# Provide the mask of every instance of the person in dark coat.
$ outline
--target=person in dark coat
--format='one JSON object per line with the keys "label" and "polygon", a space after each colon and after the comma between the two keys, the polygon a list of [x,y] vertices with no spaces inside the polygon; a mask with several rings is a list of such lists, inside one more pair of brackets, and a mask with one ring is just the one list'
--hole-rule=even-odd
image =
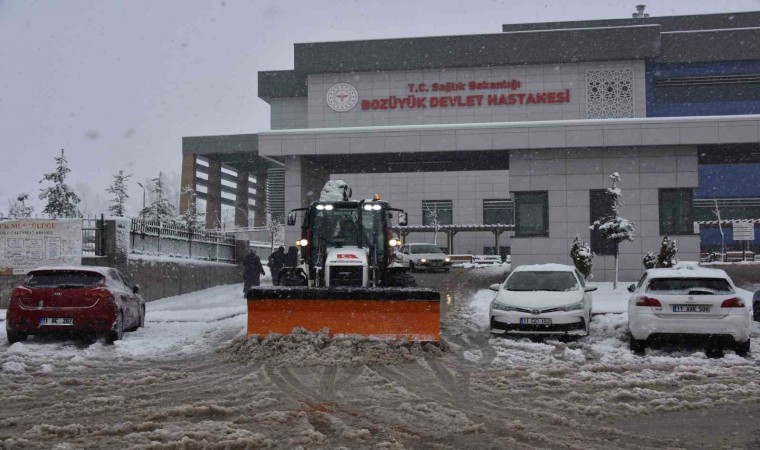
{"label": "person in dark coat", "polygon": [[273,282],[274,286],[279,284],[279,274],[284,264],[285,253],[284,252],[284,247],[280,246],[277,250],[270,255],[268,259],[268,264],[267,264],[270,269]]}
{"label": "person in dark coat", "polygon": [[298,264],[298,251],[296,246],[290,246],[284,258],[284,267],[296,267]]}
{"label": "person in dark coat", "polygon": [[243,261],[244,273],[244,295],[247,295],[248,290],[252,287],[260,285],[260,275],[266,275],[259,257],[254,250],[251,250],[249,254],[245,256]]}

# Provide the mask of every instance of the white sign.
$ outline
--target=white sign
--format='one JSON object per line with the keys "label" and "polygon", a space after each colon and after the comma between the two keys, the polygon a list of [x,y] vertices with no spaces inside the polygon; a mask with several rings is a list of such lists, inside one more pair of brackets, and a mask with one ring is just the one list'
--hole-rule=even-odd
{"label": "white sign", "polygon": [[693,225],[693,230],[694,234],[699,235],[700,233],[700,226],[698,222],[694,222]]}
{"label": "white sign", "polygon": [[753,241],[755,237],[754,223],[750,222],[733,222],[733,239],[736,241],[742,240],[746,240]]}
{"label": "white sign", "polygon": [[80,265],[82,253],[82,219],[18,219],[0,222],[0,274],[13,275],[25,274],[31,269],[41,266],[72,265]]}

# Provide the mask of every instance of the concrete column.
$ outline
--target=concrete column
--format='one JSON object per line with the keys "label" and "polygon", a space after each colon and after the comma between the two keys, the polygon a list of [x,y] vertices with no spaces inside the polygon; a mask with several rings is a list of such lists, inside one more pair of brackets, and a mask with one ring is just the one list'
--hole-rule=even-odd
{"label": "concrete column", "polygon": [[[285,158],[285,215],[292,209],[309,206],[312,202],[318,200],[320,191],[324,185],[329,179],[329,173],[326,169],[311,161],[301,157],[295,156],[290,156]],[[300,237],[300,225],[302,217],[302,213],[298,218],[296,226],[286,226],[286,234],[285,239],[286,245],[292,245],[291,243]]]}
{"label": "concrete column", "polygon": [[186,187],[190,187],[194,192],[196,189],[196,154],[184,154],[182,159],[181,180],[179,213],[181,214],[189,210],[191,206],[191,202],[195,202],[195,197],[184,193]]}
{"label": "concrete column", "polygon": [[255,173],[256,182],[255,187],[256,192],[253,196],[255,204],[254,211],[255,211],[254,220],[254,226],[259,227],[268,225],[266,216],[268,208],[266,197],[267,175],[266,169]]}
{"label": "concrete column", "polygon": [[248,227],[249,209],[248,200],[249,196],[248,192],[249,186],[248,177],[249,179],[249,171],[242,171],[238,170],[236,184],[237,184],[236,193],[235,225],[239,227]]}
{"label": "concrete column", "polygon": [[209,158],[208,179],[208,188],[206,206],[206,228],[220,228],[221,222],[221,191],[222,163],[217,160]]}

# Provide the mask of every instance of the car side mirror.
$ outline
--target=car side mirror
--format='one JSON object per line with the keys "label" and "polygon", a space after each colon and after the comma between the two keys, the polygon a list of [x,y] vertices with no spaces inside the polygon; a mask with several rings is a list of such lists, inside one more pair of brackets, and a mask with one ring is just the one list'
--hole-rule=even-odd
{"label": "car side mirror", "polygon": [[493,291],[499,291],[500,285],[500,284],[496,283],[498,284],[493,284],[489,286],[489,289]]}
{"label": "car side mirror", "polygon": [[585,286],[584,289],[585,292],[592,292],[597,290],[599,288],[596,286]]}
{"label": "car side mirror", "polygon": [[407,226],[408,224],[408,218],[407,213],[402,211],[398,213],[398,220],[399,226]]}
{"label": "car side mirror", "polygon": [[296,213],[294,212],[289,212],[287,218],[287,222],[286,222],[288,226],[294,226],[296,223]]}
{"label": "car side mirror", "polygon": [[139,294],[140,290],[140,286],[137,284],[135,284],[132,289],[132,292],[135,294]]}
{"label": "car side mirror", "polygon": [[636,287],[636,285],[634,284],[632,284],[627,287],[628,292],[633,293],[635,291]]}

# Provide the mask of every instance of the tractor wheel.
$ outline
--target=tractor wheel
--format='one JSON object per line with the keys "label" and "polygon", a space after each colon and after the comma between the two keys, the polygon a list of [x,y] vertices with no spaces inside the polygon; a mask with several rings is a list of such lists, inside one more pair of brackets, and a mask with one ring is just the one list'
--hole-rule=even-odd
{"label": "tractor wheel", "polygon": [[415,278],[408,273],[404,272],[400,273],[393,274],[390,280],[390,286],[395,287],[418,287]]}
{"label": "tractor wheel", "polygon": [[279,282],[279,286],[306,286],[308,283],[302,272],[290,271],[284,271],[280,273]]}

